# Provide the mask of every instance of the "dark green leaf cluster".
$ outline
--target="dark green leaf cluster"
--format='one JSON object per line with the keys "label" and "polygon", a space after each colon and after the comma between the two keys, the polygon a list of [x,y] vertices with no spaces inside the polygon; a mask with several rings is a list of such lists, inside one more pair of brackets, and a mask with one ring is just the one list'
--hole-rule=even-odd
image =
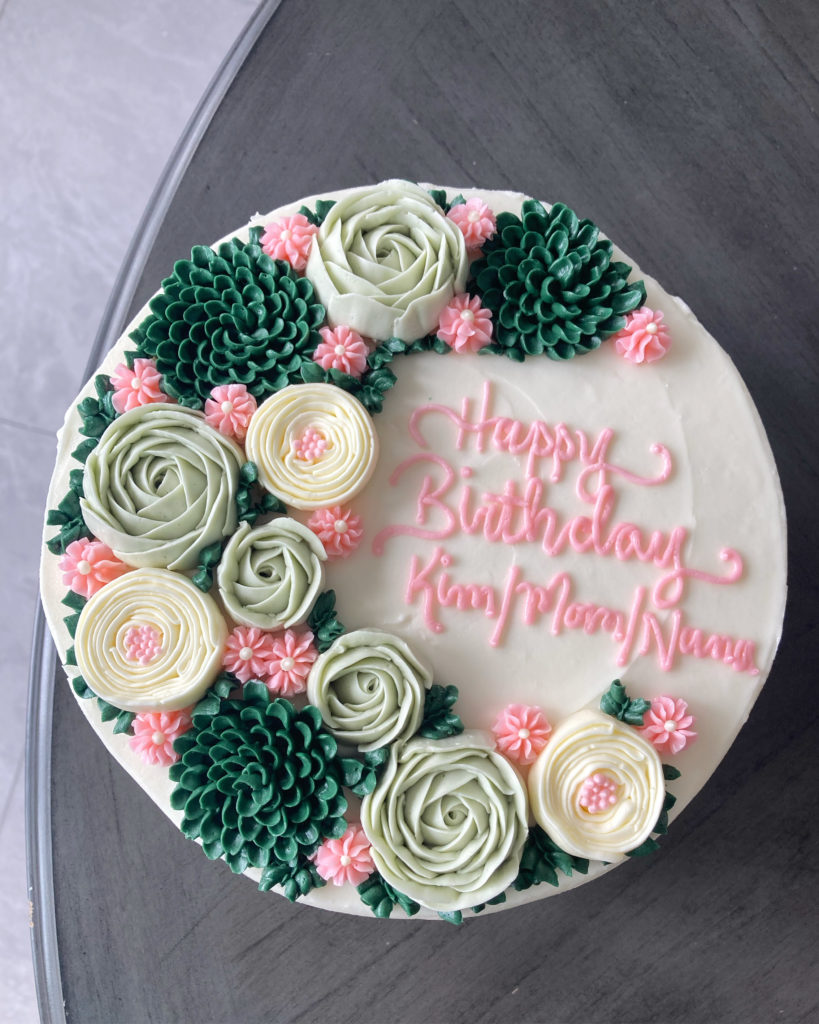
{"label": "dark green leaf cluster", "polygon": [[59,526],[59,532],[47,541],[48,550],[54,555],[63,554],[71,543],[81,538],[91,539],[92,535],[85,524],[81,511],[80,500],[83,496],[83,470],[75,469],[69,473],[69,489],[56,508],[48,511],[46,520],[47,526]]}
{"label": "dark green leaf cluster", "polygon": [[207,593],[213,585],[213,572],[221,557],[225,541],[219,540],[201,550],[198,557],[197,570],[190,580],[201,590]]}
{"label": "dark green leaf cluster", "polygon": [[497,216],[497,233],[483,245],[483,257],[472,265],[475,292],[481,297],[482,304],[493,312],[495,341],[488,348],[521,362],[526,356],[544,353],[554,359],[565,359],[594,350],[606,338],[626,325],[624,315],[646,302],[643,282],[629,283],[630,265],[612,260],[613,243],[600,237],[599,229],[589,220],[580,220],[570,208],[558,202],[548,212],[537,200],[525,200],[519,217],[506,212]]}
{"label": "dark green leaf cluster", "polygon": [[425,738],[440,739],[461,733],[465,730],[461,719],[452,709],[458,697],[458,689],[453,685],[443,686],[434,683],[426,692],[422,722],[418,733]]}
{"label": "dark green leaf cluster", "polygon": [[360,757],[340,758],[343,775],[343,784],[357,796],[362,798],[372,792],[375,788],[381,771],[389,759],[389,747],[385,746],[369,752],[363,753]]}
{"label": "dark green leaf cluster", "polygon": [[[652,831],[656,835],[665,835],[668,831],[668,812],[675,805],[677,798],[667,790],[661,813]],[[627,852],[626,856],[633,857],[645,856],[652,853],[659,849],[659,843],[651,836],[633,850]],[[663,765],[665,779],[679,777],[679,771],[671,766]],[[676,774],[669,775],[669,771]]]}
{"label": "dark green leaf cluster", "polygon": [[570,877],[573,871],[583,874],[588,873],[589,861],[569,854],[559,848],[539,826],[535,825],[529,831],[522,857],[518,875],[513,884],[515,890],[520,891],[545,882],[556,887],[559,883],[557,870]]}
{"label": "dark green leaf cluster", "polygon": [[342,623],[338,620],[335,607],[335,593],[332,589],[319,594],[307,620],[308,626],[312,632],[317,650],[322,653],[328,649],[336,639],[346,631]]}
{"label": "dark green leaf cluster", "polygon": [[287,262],[270,259],[258,244],[263,228],[251,227],[249,243],[234,239],[219,246],[218,252],[206,246],[194,246],[190,260],[176,261],[172,275],[162,282],[162,291],[149,302],[151,314],[129,335],[137,344],[138,355],[155,358],[166,391],[183,405],[200,409],[215,385],[243,383],[259,401],[289,384],[299,382],[302,363],[310,359],[320,339],[317,328],[324,322],[325,309],[316,299],[312,284],[295,272]]}
{"label": "dark green leaf cluster", "polygon": [[313,862],[305,856],[301,855],[290,864],[279,862],[271,863],[263,870],[258,888],[262,891],[267,891],[275,885],[282,887],[285,896],[289,901],[293,902],[313,889],[323,887],[326,883],[319,874]]}
{"label": "dark green leaf cluster", "polygon": [[360,379],[333,368],[325,371],[316,361],[307,361],[302,364],[300,373],[302,381],[306,383],[327,383],[335,385],[353,395],[372,414],[382,412],[385,393],[395,385],[396,378],[392,371],[380,367],[367,369]]}
{"label": "dark green leaf cluster", "polygon": [[446,191],[442,189],[427,189],[428,193],[436,204],[442,209],[445,214],[448,214],[452,207],[466,202],[464,196],[460,194],[456,195],[451,202],[447,202]]}
{"label": "dark green leaf cluster", "polygon": [[363,903],[368,906],[374,915],[379,918],[389,918],[395,906],[399,906],[407,916],[414,916],[420,909],[420,905],[395,889],[381,877],[378,872],[374,872],[370,877],[358,886],[357,890]]}
{"label": "dark green leaf cluster", "polygon": [[638,727],[643,725],[644,714],[650,707],[650,701],[642,698],[628,699],[624,685],[618,680],[614,680],[608,689],[601,698],[600,709],[605,713],[629,725]]}
{"label": "dark green leaf cluster", "polygon": [[320,227],[330,210],[335,204],[335,200],[317,200],[315,212],[307,206],[302,204],[298,212],[304,216],[313,225]]}
{"label": "dark green leaf cluster", "polygon": [[235,498],[238,519],[241,523],[246,521],[253,525],[259,516],[269,514],[283,514],[287,511],[284,503],[278,498],[267,491],[258,483],[258,468],[254,462],[246,461],[240,469],[239,480]]}
{"label": "dark green leaf cluster", "polygon": [[439,354],[448,354],[453,350],[440,338],[435,335],[427,335],[422,338],[409,342],[393,337],[377,345],[368,357],[368,364],[374,371],[385,367],[393,361],[397,355],[410,354],[420,352],[433,351]]}

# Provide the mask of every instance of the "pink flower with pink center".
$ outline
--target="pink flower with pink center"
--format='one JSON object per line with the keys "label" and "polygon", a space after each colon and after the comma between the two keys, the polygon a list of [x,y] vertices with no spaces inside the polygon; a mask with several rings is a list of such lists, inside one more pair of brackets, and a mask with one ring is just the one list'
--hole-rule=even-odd
{"label": "pink flower with pink center", "polygon": [[244,683],[251,679],[266,681],[268,674],[268,667],[273,651],[273,635],[256,627],[237,626],[228,636],[222,662],[223,667]]}
{"label": "pink flower with pink center", "polygon": [[339,839],[325,839],[314,855],[314,860],[318,874],[324,879],[337,886],[347,883],[357,886],[366,880],[374,871],[375,867],[371,854],[371,845],[360,825],[353,825],[348,828]]}
{"label": "pink flower with pink center", "polygon": [[496,231],[496,221],[495,216],[489,207],[479,198],[472,198],[461,204],[453,205],[447,215],[458,227],[464,236],[467,249],[472,250],[480,248]]}
{"label": "pink flower with pink center", "polygon": [[130,660],[137,661],[143,666],[148,664],[163,653],[162,642],[162,636],[156,628],[149,624],[139,624],[129,628],[124,637],[125,656]]}
{"label": "pink flower with pink center", "polygon": [[649,307],[644,306],[627,316],[625,327],[613,336],[615,347],[618,354],[636,364],[650,363],[664,357],[671,344],[671,338],[667,327],[663,322],[663,312],[653,312]]}
{"label": "pink flower with pink center", "polygon": [[80,539],[69,544],[59,561],[58,566],[63,575],[63,584],[79,595],[89,598],[105,585],[129,570],[129,566],[118,559],[107,545],[100,541]]}
{"label": "pink flower with pink center", "polygon": [[688,713],[687,703],[682,699],[669,696],[660,696],[652,699],[651,706],[644,716],[643,725],[638,731],[658,748],[676,754],[696,738],[697,734],[691,727],[695,718]]}
{"label": "pink flower with pink center", "polygon": [[321,539],[329,560],[345,558],[357,549],[360,544],[363,534],[361,517],[352,513],[351,509],[337,505],[313,511],[306,525]]}
{"label": "pink flower with pink center", "polygon": [[174,740],[190,729],[192,725],[190,709],[181,711],[163,712],[150,712],[137,714],[132,722],[133,735],[130,739],[130,747],[139,754],[143,761],[151,765],[168,766],[180,759],[173,746]]}
{"label": "pink flower with pink center", "polygon": [[241,441],[245,438],[250,420],[257,407],[256,400],[243,383],[214,386],[204,408],[206,421],[223,435]]}
{"label": "pink flower with pink center", "polygon": [[547,743],[552,729],[542,710],[538,707],[510,704],[500,714],[493,727],[493,731],[498,749],[506,756],[522,765],[529,765],[534,762]]}
{"label": "pink flower with pink center", "polygon": [[604,772],[595,772],[583,781],[578,797],[578,801],[581,807],[591,814],[598,814],[612,807],[618,801],[618,787],[616,781],[610,776]]}
{"label": "pink flower with pink center", "polygon": [[114,370],[110,379],[115,390],[112,396],[112,403],[116,412],[120,414],[145,404],[170,402],[171,398],[161,390],[161,376],[157,368],[155,360],[151,358],[135,358],[132,370],[127,364],[119,364]]}
{"label": "pink flower with pink center", "polygon": [[345,325],[334,328],[324,327],[319,332],[322,338],[313,355],[313,360],[325,370],[335,369],[354,377],[359,378],[367,367],[368,347],[360,334]]}
{"label": "pink flower with pink center", "polygon": [[265,226],[265,231],[261,238],[262,250],[272,258],[287,261],[298,273],[305,270],[313,238],[319,229],[302,214],[296,214],[276,220]]}
{"label": "pink flower with pink center", "polygon": [[277,695],[286,697],[305,692],[307,684],[307,677],[318,653],[313,644],[313,634],[308,630],[301,631],[285,630],[284,633],[273,637],[271,641],[267,664],[267,674],[266,683],[269,690]]}
{"label": "pink flower with pink center", "polygon": [[328,448],[328,443],[324,435],[314,427],[308,426],[301,434],[291,440],[291,448],[295,457],[302,461],[309,462],[317,461]]}
{"label": "pink flower with pink center", "polygon": [[471,297],[466,293],[454,297],[440,314],[437,335],[458,353],[476,352],[490,343],[492,336],[492,314],[488,309],[482,308],[479,296]]}

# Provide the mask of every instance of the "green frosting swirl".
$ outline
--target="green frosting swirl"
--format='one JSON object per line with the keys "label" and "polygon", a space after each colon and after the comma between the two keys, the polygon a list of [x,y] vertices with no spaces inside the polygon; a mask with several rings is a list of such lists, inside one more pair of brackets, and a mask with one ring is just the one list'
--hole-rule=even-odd
{"label": "green frosting swirl", "polygon": [[248,243],[235,239],[222,244],[217,251],[203,245],[192,248],[190,260],[176,261],[172,275],[162,281],[162,291],[150,301],[151,314],[131,333],[140,356],[154,357],[163,379],[163,389],[185,405],[200,408],[214,386],[242,382],[258,400],[300,379],[301,364],[309,359],[320,339],[317,330],[324,320],[324,308],[316,300],[311,282],[298,276],[289,264],[269,258],[258,244],[263,228],[252,227]]}
{"label": "green frosting swirl", "polygon": [[320,540],[310,529],[290,517],[279,517],[266,524],[253,528],[243,522],[226,545],[217,572],[219,593],[226,609],[236,622],[269,630],[289,627],[304,622],[323,587],[326,553]]}
{"label": "green frosting swirl", "polygon": [[238,446],[207,424],[201,412],[162,404],[140,406],[120,416],[109,425],[88,458],[83,475],[83,497],[80,501],[83,518],[93,535],[107,544],[124,563],[140,568],[152,567],[186,570],[196,567],[201,549],[219,541],[233,532],[237,522],[235,497],[244,456]]}
{"label": "green frosting swirl", "polygon": [[537,200],[525,200],[520,217],[504,212],[497,217],[497,233],[483,245],[483,258],[472,265],[476,291],[485,307],[493,312],[495,341],[488,348],[521,361],[528,355],[544,353],[554,359],[566,359],[598,348],[602,340],[625,326],[625,314],[645,303],[645,289],[642,282],[628,283],[631,266],[621,262],[612,262],[613,243],[599,237],[599,230],[590,220],[580,220],[570,208],[557,202],[548,212]]}
{"label": "green frosting swirl", "polygon": [[414,739],[392,748],[390,761],[373,792],[362,801],[361,823],[372,845],[372,857],[381,876],[397,890],[432,910],[446,912],[459,911],[496,897],[516,878],[527,833],[527,802],[523,784],[511,765],[491,748],[491,738],[475,731],[442,740]]}
{"label": "green frosting swirl", "polygon": [[431,686],[431,672],[422,664],[403,640],[386,632],[370,629],[363,629],[342,635],[315,663],[308,678],[307,699],[319,709],[326,726],[340,742],[358,746],[359,750],[367,751],[408,738],[419,729],[423,716],[426,690]]}

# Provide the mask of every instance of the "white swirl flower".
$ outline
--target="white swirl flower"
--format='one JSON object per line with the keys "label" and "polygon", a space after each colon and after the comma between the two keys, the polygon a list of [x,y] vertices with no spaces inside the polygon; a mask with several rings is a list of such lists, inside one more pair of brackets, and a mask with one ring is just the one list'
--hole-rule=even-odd
{"label": "white swirl flower", "polygon": [[86,462],[83,478],[84,497],[81,501],[83,516],[91,532],[110,547],[123,562],[136,567],[157,567],[184,570],[196,567],[200,551],[233,532],[237,521],[235,497],[243,456],[239,447],[208,425],[202,412],[177,406],[151,404],[139,406],[115,419],[107,428]]}
{"label": "white swirl flower", "polygon": [[432,681],[431,671],[422,664],[403,640],[389,633],[363,628],[341,636],[319,657],[311,670],[307,688],[308,700],[319,708],[325,725],[340,742],[358,746],[362,750],[371,750],[410,736],[419,728],[423,715],[425,694]]}
{"label": "white swirl flower", "polygon": [[81,611],[75,637],[76,658],[81,675],[96,694],[117,707],[134,712],[181,710],[196,702],[219,673],[228,628],[215,601],[201,591],[186,577],[170,571],[149,568],[131,571],[112,581],[91,597]]}
{"label": "white swirl flower", "polygon": [[372,846],[372,856],[379,872],[390,885],[423,905],[437,911],[458,911],[491,899],[510,885],[517,875],[527,832],[527,804],[524,786],[514,769],[503,757],[492,750],[491,738],[482,733],[469,732],[442,740],[415,739],[392,747],[390,760],[373,792],[362,801],[361,823]]}
{"label": "white swirl flower", "polygon": [[656,750],[633,728],[602,712],[583,710],[570,716],[554,730],[549,742],[533,766],[529,776],[530,803],[535,820],[562,849],[575,856],[612,862],[619,860],[649,837],[662,811],[665,793],[662,765]]}
{"label": "white swirl flower", "polygon": [[260,482],[292,508],[310,510],[347,502],[363,488],[374,470],[378,451],[378,443],[371,418],[362,404],[352,396],[334,385],[319,383],[291,385],[274,394],[261,405],[251,419],[246,440],[246,453],[258,466]]}
{"label": "white swirl flower", "polygon": [[217,572],[217,579],[220,596],[227,611],[236,622],[269,630],[290,628],[306,619],[324,583],[324,563],[327,557],[320,539],[304,525],[288,517],[279,517],[266,524],[251,529],[248,523],[243,523],[229,541],[222,555]]}
{"label": "white swirl flower", "polygon": [[419,185],[394,179],[375,186],[354,189],[332,206],[313,243],[305,272],[327,310],[328,320],[333,327],[345,325],[368,337],[382,340],[394,336],[410,342],[435,330],[440,312],[454,295],[464,290],[468,268],[464,235]]}

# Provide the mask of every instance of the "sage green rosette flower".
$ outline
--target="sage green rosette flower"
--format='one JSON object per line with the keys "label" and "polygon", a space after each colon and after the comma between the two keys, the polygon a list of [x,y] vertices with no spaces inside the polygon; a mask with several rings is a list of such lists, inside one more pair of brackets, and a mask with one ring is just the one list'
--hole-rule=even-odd
{"label": "sage green rosette flower", "polygon": [[207,424],[202,413],[179,406],[142,405],[120,416],[108,426],[84,465],[82,515],[93,535],[107,544],[121,560],[132,566],[187,570],[196,567],[201,550],[234,532],[237,522],[235,497],[244,456],[239,447]]}
{"label": "sage green rosette flower", "polygon": [[374,629],[361,629],[341,636],[316,660],[308,678],[307,699],[320,710],[325,725],[338,741],[368,751],[408,738],[419,729],[423,716],[426,691],[431,685],[431,672],[419,660],[404,641],[394,635]]}
{"label": "sage green rosette flower", "polygon": [[372,846],[372,856],[379,874],[395,889],[428,908],[442,912],[462,910],[491,900],[516,879],[527,833],[527,804],[524,786],[512,766],[492,749],[490,737],[478,732],[469,732],[442,740],[415,739],[392,747],[390,760],[373,792],[362,801],[361,823]]}
{"label": "sage green rosette flower", "polygon": [[282,517],[252,529],[248,523],[242,523],[225,548],[217,572],[219,593],[226,610],[236,622],[269,630],[288,628],[305,621],[323,586],[326,554],[323,544],[311,530],[294,519]]}
{"label": "sage green rosette flower", "polygon": [[456,225],[448,219],[425,190],[409,182],[392,179],[375,186],[354,189],[333,204],[313,241],[305,273],[325,307],[331,326],[347,325],[369,338],[384,340],[393,336],[410,342],[436,329],[440,313],[454,294],[464,291],[468,268],[464,237]]}

